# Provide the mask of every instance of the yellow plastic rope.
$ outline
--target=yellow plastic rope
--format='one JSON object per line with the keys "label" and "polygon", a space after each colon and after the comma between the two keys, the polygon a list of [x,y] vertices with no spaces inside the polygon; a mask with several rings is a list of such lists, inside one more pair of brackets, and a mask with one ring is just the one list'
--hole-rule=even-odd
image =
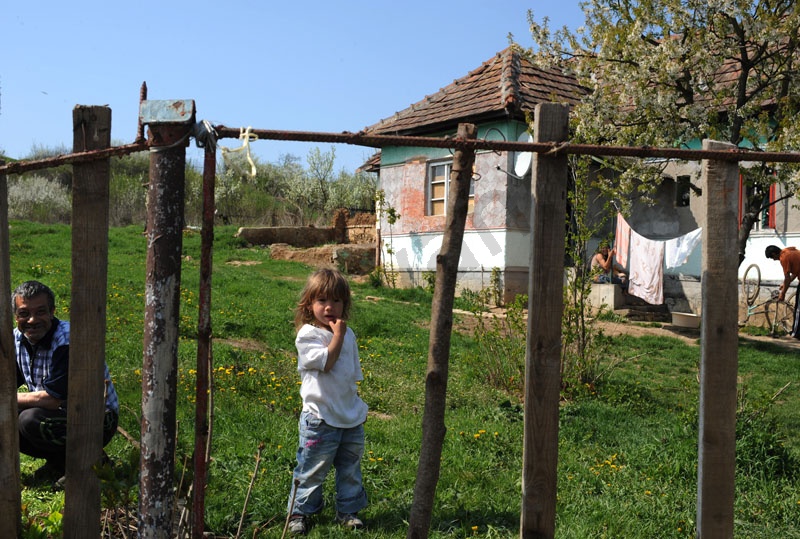
{"label": "yellow plastic rope", "polygon": [[246,151],[246,158],[251,167],[250,177],[255,178],[257,171],[256,166],[251,156],[250,147],[250,142],[258,140],[257,134],[251,133],[252,127],[248,126],[246,129],[240,128],[239,140],[241,140],[243,145],[238,148],[231,149],[221,145],[218,147],[222,150],[223,158],[224,159],[227,153],[232,153],[242,151]]}

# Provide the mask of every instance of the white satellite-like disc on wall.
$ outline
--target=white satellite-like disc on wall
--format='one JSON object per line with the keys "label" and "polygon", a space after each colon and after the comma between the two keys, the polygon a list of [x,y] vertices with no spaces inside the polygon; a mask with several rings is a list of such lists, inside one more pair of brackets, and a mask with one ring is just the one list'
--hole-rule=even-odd
{"label": "white satellite-like disc on wall", "polygon": [[[533,152],[514,152],[513,163],[515,176],[524,177],[530,169],[532,161]],[[517,140],[519,142],[533,142],[533,138],[531,134],[526,131],[519,136]]]}

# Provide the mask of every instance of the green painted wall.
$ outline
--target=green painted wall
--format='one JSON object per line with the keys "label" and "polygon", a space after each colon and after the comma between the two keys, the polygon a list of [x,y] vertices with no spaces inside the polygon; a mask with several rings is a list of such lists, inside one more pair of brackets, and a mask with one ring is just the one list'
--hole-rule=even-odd
{"label": "green painted wall", "polygon": [[[424,155],[429,159],[442,159],[453,156],[449,149],[439,148],[433,148],[397,146],[388,146],[381,149],[381,166],[387,166],[401,164],[411,158]],[[477,138],[489,140],[508,141],[516,141],[519,135],[525,131],[527,127],[525,123],[513,120],[488,123],[478,126]],[[455,130],[427,135],[436,138],[442,138],[448,136],[455,136]]]}

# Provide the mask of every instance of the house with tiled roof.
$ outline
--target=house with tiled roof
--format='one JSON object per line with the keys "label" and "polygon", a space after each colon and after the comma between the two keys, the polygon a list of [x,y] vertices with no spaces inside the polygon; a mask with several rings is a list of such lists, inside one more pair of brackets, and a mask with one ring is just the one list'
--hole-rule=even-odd
{"label": "house with tiled roof", "polygon": [[[366,134],[441,137],[455,135],[459,123],[474,123],[477,128],[477,138],[489,140],[527,140],[529,121],[537,104],[545,102],[576,104],[585,91],[573,79],[557,71],[538,68],[511,47],[500,52],[468,74],[407,108],[365,129]],[[492,279],[499,279],[506,301],[519,293],[526,293],[530,236],[530,156],[511,152],[477,151],[460,264],[458,287],[478,290],[489,287]],[[391,227],[384,219],[381,223],[382,257],[387,268],[393,268],[401,286],[422,285],[425,272],[435,271],[435,258],[441,246],[453,156],[449,149],[387,146],[362,167],[378,172],[380,188],[384,191],[386,203],[401,215]]]}
{"label": "house with tiled roof", "polygon": [[[455,135],[459,123],[475,123],[479,140],[524,140],[537,103],[548,102],[575,104],[587,93],[574,79],[556,70],[541,70],[511,47],[496,54],[473,71],[409,107],[364,129],[367,134],[442,137]],[[526,292],[530,249],[530,157],[515,152],[476,151],[472,189],[459,268],[458,287],[480,290],[494,285],[493,279],[499,279],[505,301]],[[450,169],[454,155],[446,149],[400,146],[386,146],[361,168],[376,172],[387,204],[402,216],[392,225],[380,220],[384,266],[394,272],[400,285],[423,286],[425,273],[433,271],[443,235]],[[653,239],[670,239],[694,230],[704,222],[704,211],[698,195],[702,192],[699,162],[674,162],[665,167],[663,182],[652,195],[657,204],[634,200],[628,223],[641,235]],[[751,238],[748,254],[760,265],[768,280],[780,277],[780,268],[763,261],[763,244],[800,244],[800,221],[791,216],[791,200],[763,209],[763,216]],[[664,272],[664,287],[669,309],[696,311],[699,304],[701,251],[697,248],[683,266]],[[731,78],[730,69],[723,69],[720,78]],[[770,201],[782,194],[770,191]],[[740,274],[748,266],[749,260],[740,267]]]}

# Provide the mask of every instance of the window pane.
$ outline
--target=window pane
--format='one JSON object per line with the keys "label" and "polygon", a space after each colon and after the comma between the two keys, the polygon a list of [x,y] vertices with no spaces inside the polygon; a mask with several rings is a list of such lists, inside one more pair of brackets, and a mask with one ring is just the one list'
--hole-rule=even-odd
{"label": "window pane", "polygon": [[438,181],[444,182],[446,178],[447,168],[449,168],[445,165],[437,165],[431,167],[431,180],[435,182]]}
{"label": "window pane", "polygon": [[432,201],[431,206],[431,215],[445,215],[445,205],[444,201]]}
{"label": "window pane", "polygon": [[444,183],[436,183],[431,186],[431,199],[444,199],[446,191]]}

